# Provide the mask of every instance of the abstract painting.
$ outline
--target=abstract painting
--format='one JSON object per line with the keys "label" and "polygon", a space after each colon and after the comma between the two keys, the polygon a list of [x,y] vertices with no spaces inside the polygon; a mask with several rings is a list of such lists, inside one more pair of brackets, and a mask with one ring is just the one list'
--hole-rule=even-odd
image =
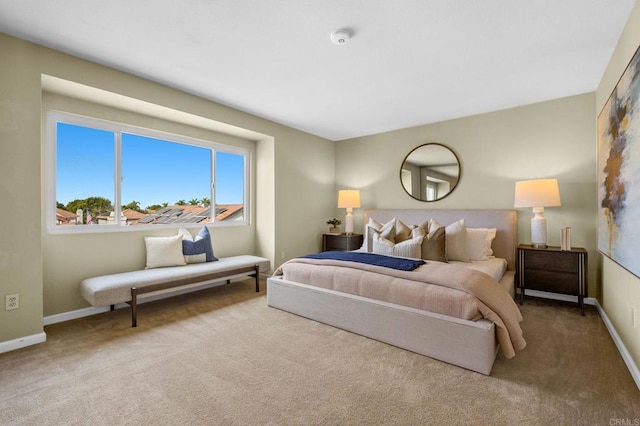
{"label": "abstract painting", "polygon": [[640,277],[640,47],[636,52],[617,84],[598,117],[598,250],[635,275]]}

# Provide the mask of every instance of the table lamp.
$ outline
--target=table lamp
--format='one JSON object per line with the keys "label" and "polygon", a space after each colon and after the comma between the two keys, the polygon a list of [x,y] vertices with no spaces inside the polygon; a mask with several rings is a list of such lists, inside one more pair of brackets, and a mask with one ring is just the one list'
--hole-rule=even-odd
{"label": "table lamp", "polygon": [[338,199],[338,208],[346,208],[345,227],[345,233],[348,235],[353,234],[353,213],[352,215],[353,208],[361,208],[360,195],[360,190],[339,190]]}
{"label": "table lamp", "polygon": [[514,208],[523,208],[532,207],[534,216],[531,220],[531,238],[532,246],[536,248],[547,248],[547,227],[546,220],[543,215],[544,211],[544,207],[552,207],[561,205],[557,179],[534,179],[536,180],[517,181],[515,187],[515,195]]}

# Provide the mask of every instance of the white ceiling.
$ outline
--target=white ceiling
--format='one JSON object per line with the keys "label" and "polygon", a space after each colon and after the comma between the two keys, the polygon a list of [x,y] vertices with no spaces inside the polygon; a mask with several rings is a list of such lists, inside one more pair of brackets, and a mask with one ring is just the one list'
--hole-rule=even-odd
{"label": "white ceiling", "polygon": [[[0,31],[113,67],[334,141],[595,91],[636,0],[195,0],[0,0]],[[330,33],[345,27],[354,35],[346,45],[331,44]]]}

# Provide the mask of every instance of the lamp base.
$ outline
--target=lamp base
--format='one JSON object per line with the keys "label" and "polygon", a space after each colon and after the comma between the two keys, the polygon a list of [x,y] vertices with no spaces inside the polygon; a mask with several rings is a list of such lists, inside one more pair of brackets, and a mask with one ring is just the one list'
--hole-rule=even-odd
{"label": "lamp base", "polygon": [[537,207],[533,209],[534,213],[534,216],[531,220],[531,236],[532,246],[535,248],[547,248],[547,225],[545,217],[543,215],[544,207]]}
{"label": "lamp base", "polygon": [[354,220],[352,212],[352,208],[347,208],[347,210],[345,218],[345,235],[349,235],[353,234],[354,230]]}

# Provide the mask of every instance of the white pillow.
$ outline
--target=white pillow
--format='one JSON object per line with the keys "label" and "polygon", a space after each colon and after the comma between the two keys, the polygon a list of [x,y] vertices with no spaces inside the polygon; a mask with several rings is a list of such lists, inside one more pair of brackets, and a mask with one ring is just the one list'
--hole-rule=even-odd
{"label": "white pillow", "polygon": [[370,217],[367,226],[367,235],[366,248],[368,252],[373,252],[373,235],[378,234],[382,237],[387,239],[391,241],[395,241],[396,218],[394,218],[388,222],[384,224],[378,222],[371,218]]}
{"label": "white pillow", "polygon": [[[464,218],[445,227],[445,244],[446,256],[449,261],[457,261],[470,262],[467,238],[467,230],[465,225]],[[436,220],[431,218],[429,230],[436,229],[443,226]]]}
{"label": "white pillow", "polygon": [[411,239],[421,237],[423,238],[427,236],[428,232],[428,228],[429,224],[425,222],[421,225],[413,225],[412,230]]}
{"label": "white pillow", "polygon": [[487,260],[494,257],[491,245],[493,240],[496,236],[497,228],[467,228],[467,237],[469,257],[470,261],[479,260]]}
{"label": "white pillow", "polygon": [[419,259],[421,258],[423,236],[418,236],[418,237],[403,241],[397,244],[375,233],[373,236],[373,252],[377,254],[396,256]]}
{"label": "white pillow", "polygon": [[176,236],[164,237],[144,237],[146,249],[146,269],[171,266],[180,266],[185,265],[185,261],[182,250],[182,235],[174,235]]}

